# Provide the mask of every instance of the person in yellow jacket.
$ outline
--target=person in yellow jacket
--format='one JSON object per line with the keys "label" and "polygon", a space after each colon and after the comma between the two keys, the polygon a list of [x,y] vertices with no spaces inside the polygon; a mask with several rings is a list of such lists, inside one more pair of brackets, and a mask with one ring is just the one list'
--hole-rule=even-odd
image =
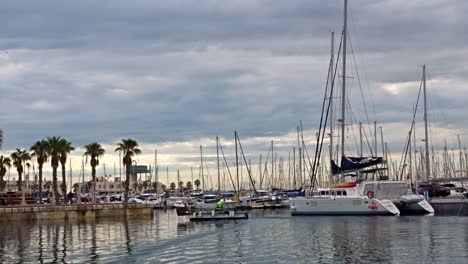
{"label": "person in yellow jacket", "polygon": [[217,208],[218,208],[222,209],[223,207],[223,201],[221,198],[217,203]]}

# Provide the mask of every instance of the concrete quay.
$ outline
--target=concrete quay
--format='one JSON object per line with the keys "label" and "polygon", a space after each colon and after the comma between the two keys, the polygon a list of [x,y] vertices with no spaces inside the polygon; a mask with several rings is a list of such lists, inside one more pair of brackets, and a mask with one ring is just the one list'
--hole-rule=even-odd
{"label": "concrete quay", "polygon": [[[50,219],[82,219],[125,216],[125,212],[123,208],[123,204],[84,204],[80,205],[48,205],[26,206],[4,207],[0,207],[0,222],[27,221],[34,221]],[[128,204],[126,216],[131,218],[144,216],[148,217],[153,215],[153,207],[145,204]]]}

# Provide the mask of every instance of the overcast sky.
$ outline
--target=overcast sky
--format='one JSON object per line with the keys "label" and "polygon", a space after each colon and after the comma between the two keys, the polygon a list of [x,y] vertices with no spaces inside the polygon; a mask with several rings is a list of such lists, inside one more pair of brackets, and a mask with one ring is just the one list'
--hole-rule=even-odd
{"label": "overcast sky", "polygon": [[[162,165],[170,168],[197,166],[200,143],[207,147],[207,155],[214,155],[215,137],[219,136],[232,144],[233,132],[237,130],[253,158],[266,153],[271,139],[282,143],[284,157],[294,143],[296,127],[302,119],[307,141],[312,141],[318,126],[330,55],[330,31],[338,32],[334,46],[338,47],[343,21],[343,1],[270,0],[136,1],[14,1],[0,2],[0,126],[4,132],[3,152],[7,153],[14,148],[29,148],[36,140],[55,135],[65,137],[78,147],[96,141],[106,146],[108,163],[118,162],[112,154],[116,141],[129,137],[136,139],[143,147],[142,163],[151,163],[154,148],[158,148]],[[464,147],[468,136],[467,108],[468,50],[467,17],[468,3],[462,0],[432,1],[383,0],[365,1],[352,0],[349,4],[348,85],[349,102],[355,118],[347,120],[348,124],[367,123],[361,96],[361,88],[364,95],[370,122],[377,119],[392,152],[400,153],[411,122],[411,112],[415,103],[421,77],[422,65],[426,63],[431,126],[431,142],[437,147],[446,139],[450,148],[456,147],[456,136],[460,135]],[[348,130],[351,144],[346,147],[349,152],[357,152],[352,131]],[[77,157],[73,167],[80,167],[82,149],[72,154]],[[423,137],[419,124],[418,139]],[[418,122],[423,120],[419,113]]]}

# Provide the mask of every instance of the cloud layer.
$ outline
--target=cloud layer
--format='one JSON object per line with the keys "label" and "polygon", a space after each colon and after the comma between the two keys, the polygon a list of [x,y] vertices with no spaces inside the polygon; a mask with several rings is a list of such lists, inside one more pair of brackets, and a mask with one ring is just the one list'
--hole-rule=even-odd
{"label": "cloud layer", "polygon": [[[147,149],[158,148],[170,167],[188,167],[179,159],[187,153],[196,152],[205,139],[210,139],[212,148],[215,136],[230,138],[235,129],[246,139],[262,138],[262,143],[249,146],[253,157],[268,149],[270,139],[290,136],[291,145],[284,148],[283,158],[294,143],[296,125],[302,119],[308,138],[313,138],[317,129],[329,61],[330,31],[338,32],[334,46],[338,47],[342,21],[342,1],[275,1],[271,0],[227,1],[138,1],[44,1],[3,1],[0,5],[0,22],[4,26],[0,35],[0,92],[1,126],[5,133],[4,149],[27,148],[38,139],[53,135],[63,136],[79,147],[96,140],[110,147],[117,141],[128,136],[137,139]],[[458,133],[464,142],[468,137],[465,119],[466,101],[468,39],[465,30],[468,8],[466,1],[380,1],[350,1],[350,40],[348,62],[350,118],[349,125],[367,121],[361,95],[364,95],[370,122],[377,119],[393,152],[401,151],[410,123],[420,81],[422,64],[427,64],[432,143],[440,147],[444,138],[454,147]],[[349,152],[357,151],[354,143],[346,147]],[[153,150],[149,151],[146,163],[150,163]],[[350,142],[354,142],[352,131],[348,129]],[[196,162],[195,153],[191,159]]]}

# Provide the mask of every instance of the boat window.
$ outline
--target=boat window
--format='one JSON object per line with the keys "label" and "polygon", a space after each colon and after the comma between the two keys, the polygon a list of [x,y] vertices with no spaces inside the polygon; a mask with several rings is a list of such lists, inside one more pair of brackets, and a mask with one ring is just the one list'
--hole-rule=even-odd
{"label": "boat window", "polygon": [[336,191],[336,195],[339,196],[343,195],[342,194],[342,191]]}
{"label": "boat window", "polygon": [[324,191],[320,191],[320,195],[325,195],[326,192]]}
{"label": "boat window", "polygon": [[337,192],[333,191],[331,192],[332,196],[335,196],[337,194],[335,193]]}
{"label": "boat window", "polygon": [[342,193],[343,196],[347,196],[347,192],[344,190]]}

